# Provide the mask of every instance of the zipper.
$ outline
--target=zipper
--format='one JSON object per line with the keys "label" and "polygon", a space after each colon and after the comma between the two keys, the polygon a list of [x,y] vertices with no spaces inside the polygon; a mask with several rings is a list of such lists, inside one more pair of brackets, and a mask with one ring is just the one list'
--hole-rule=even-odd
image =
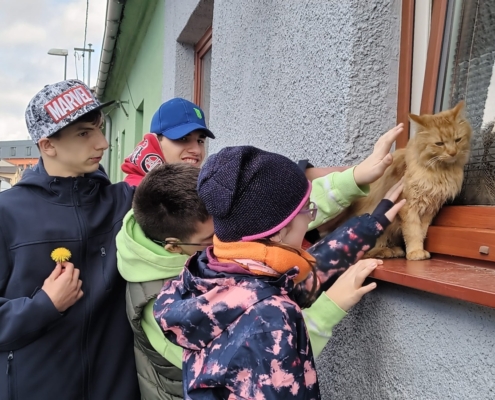
{"label": "zipper", "polygon": [[13,356],[13,351],[10,351],[7,358],[7,367],[6,374],[9,375],[12,361],[14,357]]}
{"label": "zipper", "polygon": [[107,291],[111,289],[112,287],[106,273],[106,251],[105,247],[102,246],[100,249],[102,271],[103,278],[105,285],[105,290]]}
{"label": "zipper", "polygon": [[[89,380],[90,382],[89,372],[90,368],[89,363],[89,357],[87,353],[88,349],[89,325],[89,321],[91,317],[91,302],[89,298],[90,294],[90,284],[85,284],[84,295],[86,301],[83,302],[85,306],[84,312],[81,349],[81,355],[83,382],[83,387],[82,398],[85,399],[89,398]],[[75,211],[77,218],[82,243],[81,264],[85,266],[87,249],[87,232],[83,217],[81,214],[81,207],[80,196],[78,188],[78,182],[77,178],[74,178],[73,191],[73,204],[75,207]]]}
{"label": "zipper", "polygon": [[14,383],[13,370],[13,363],[14,355],[13,351],[9,351],[7,358],[7,367],[6,372],[8,383],[8,399],[11,400],[15,400],[16,397],[14,393],[15,387]]}

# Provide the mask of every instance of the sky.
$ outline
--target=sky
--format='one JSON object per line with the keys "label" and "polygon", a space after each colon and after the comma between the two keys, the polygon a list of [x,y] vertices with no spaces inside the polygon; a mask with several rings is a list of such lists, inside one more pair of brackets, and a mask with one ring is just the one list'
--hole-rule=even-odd
{"label": "sky", "polygon": [[[63,80],[64,74],[64,57],[48,55],[48,50],[52,48],[67,49],[67,78],[83,78],[83,60],[85,64],[85,72],[84,83],[88,78],[88,52],[84,58],[74,58],[74,48],[83,48],[87,0],[0,0],[0,140],[28,139],[29,137],[25,124],[24,115],[28,103],[33,96],[47,84]],[[91,86],[95,86],[96,82],[105,22],[106,0],[89,0],[89,6],[86,44],[91,43],[95,50],[91,56]]]}

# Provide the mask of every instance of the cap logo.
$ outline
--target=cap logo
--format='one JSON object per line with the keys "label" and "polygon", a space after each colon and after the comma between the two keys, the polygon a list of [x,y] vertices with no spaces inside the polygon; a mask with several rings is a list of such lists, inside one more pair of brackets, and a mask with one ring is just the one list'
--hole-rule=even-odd
{"label": "cap logo", "polygon": [[201,119],[203,118],[201,111],[197,108],[193,108],[198,118]]}
{"label": "cap logo", "polygon": [[93,97],[89,91],[81,84],[62,93],[44,105],[46,111],[56,124],[71,114],[84,106],[95,102]]}

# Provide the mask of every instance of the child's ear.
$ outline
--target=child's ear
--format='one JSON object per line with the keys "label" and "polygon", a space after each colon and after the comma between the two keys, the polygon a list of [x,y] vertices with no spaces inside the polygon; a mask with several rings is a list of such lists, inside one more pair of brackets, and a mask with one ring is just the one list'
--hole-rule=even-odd
{"label": "child's ear", "polygon": [[57,156],[56,155],[56,150],[52,143],[50,139],[46,138],[43,138],[38,141],[38,145],[41,153],[43,153],[51,157]]}
{"label": "child's ear", "polygon": [[166,241],[167,242],[164,248],[169,252],[171,253],[175,253],[182,254],[183,252],[182,248],[176,243],[180,242],[179,239],[175,238],[166,238],[165,242]]}

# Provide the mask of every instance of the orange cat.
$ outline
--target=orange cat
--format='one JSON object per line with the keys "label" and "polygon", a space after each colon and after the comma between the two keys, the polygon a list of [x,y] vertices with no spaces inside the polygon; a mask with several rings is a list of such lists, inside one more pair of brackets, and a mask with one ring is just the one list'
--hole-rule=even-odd
{"label": "orange cat", "polygon": [[[334,227],[352,216],[372,212],[389,188],[404,176],[404,189],[401,198],[407,198],[406,203],[395,220],[378,240],[376,246],[367,253],[365,257],[380,258],[406,257],[410,260],[421,260],[430,258],[430,253],[424,250],[423,243],[429,226],[433,218],[445,202],[454,198],[461,190],[464,173],[464,167],[469,158],[471,133],[471,128],[463,113],[465,102],[461,102],[452,109],[432,115],[409,115],[412,129],[417,134],[410,139],[406,148],[393,152],[394,161],[381,178],[371,185],[370,195],[355,202],[336,220],[330,221]],[[406,253],[400,246],[403,242],[406,246]]]}

